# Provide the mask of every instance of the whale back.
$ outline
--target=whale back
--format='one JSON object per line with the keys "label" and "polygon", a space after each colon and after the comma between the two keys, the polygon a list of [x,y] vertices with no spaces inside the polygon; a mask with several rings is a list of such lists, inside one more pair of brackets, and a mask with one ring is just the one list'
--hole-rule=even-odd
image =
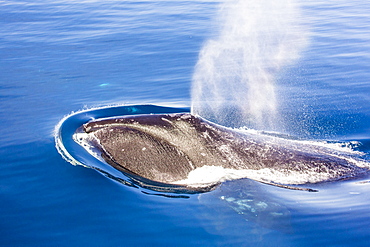
{"label": "whale back", "polygon": [[188,113],[175,114],[141,115],[91,121],[83,125],[85,132],[93,137],[95,146],[101,151],[101,155],[105,161],[117,169],[126,172],[154,181],[164,183],[173,183],[187,178],[190,172],[205,166],[213,166],[236,170],[259,170],[268,169],[288,175],[292,172],[312,174],[320,174],[327,180],[354,176],[359,173],[361,169],[347,159],[330,153],[316,147],[299,145],[292,141],[281,138],[237,131],[210,122]]}

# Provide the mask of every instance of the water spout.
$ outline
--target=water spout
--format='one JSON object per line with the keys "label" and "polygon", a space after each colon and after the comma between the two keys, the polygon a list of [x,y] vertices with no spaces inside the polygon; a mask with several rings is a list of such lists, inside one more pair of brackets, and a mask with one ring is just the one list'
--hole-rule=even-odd
{"label": "water spout", "polygon": [[275,79],[282,68],[296,60],[307,42],[307,36],[301,18],[299,6],[292,0],[277,1],[273,0],[227,0],[221,5],[219,30],[215,37],[208,40],[204,45],[200,53],[193,77],[192,88],[192,113],[226,126],[246,126],[251,128],[269,130],[276,130],[276,125],[279,125],[278,98],[276,94]]}

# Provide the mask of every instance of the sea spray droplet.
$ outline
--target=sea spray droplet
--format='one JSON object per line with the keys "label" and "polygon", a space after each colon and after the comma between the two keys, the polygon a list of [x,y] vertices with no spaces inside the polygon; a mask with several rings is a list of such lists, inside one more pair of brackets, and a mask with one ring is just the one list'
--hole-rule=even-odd
{"label": "sea spray droplet", "polygon": [[231,0],[221,5],[220,28],[217,37],[208,40],[200,52],[199,59],[193,76],[192,93],[192,113],[226,126],[247,126],[253,128],[275,130],[279,118],[277,97],[275,93],[275,79],[282,67],[297,59],[301,51],[307,43],[307,32],[302,24],[299,7],[294,1],[285,0],[281,1],[265,0]]}

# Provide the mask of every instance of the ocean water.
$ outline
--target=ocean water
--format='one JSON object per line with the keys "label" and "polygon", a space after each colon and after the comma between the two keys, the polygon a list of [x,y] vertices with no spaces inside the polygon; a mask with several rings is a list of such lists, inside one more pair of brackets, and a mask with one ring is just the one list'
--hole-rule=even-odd
{"label": "ocean water", "polygon": [[[315,193],[283,189],[245,179],[225,182],[209,193],[169,195],[129,185],[82,166],[73,166],[60,155],[55,147],[55,128],[66,115],[83,110],[93,115],[99,107],[119,105],[118,109],[135,109],[130,105],[136,105],[146,113],[190,111],[193,76],[200,52],[208,40],[217,37],[221,1],[192,0],[160,1],[97,1],[91,0],[77,1],[12,1],[0,1],[0,168],[0,246],[113,246],[193,246],[366,246],[370,244],[370,176],[365,174],[357,179],[308,185],[320,191]],[[363,1],[297,1],[307,42],[296,60],[275,76],[275,92],[281,132],[305,140],[329,140],[363,153],[364,159],[369,159],[370,147],[370,3]],[[102,108],[112,110],[106,114],[127,114],[114,108]],[[86,121],[86,115],[81,115],[73,123]],[[264,20],[263,10],[254,20]],[[166,107],[161,109],[146,103]],[[275,8],[266,4],[266,9]]]}

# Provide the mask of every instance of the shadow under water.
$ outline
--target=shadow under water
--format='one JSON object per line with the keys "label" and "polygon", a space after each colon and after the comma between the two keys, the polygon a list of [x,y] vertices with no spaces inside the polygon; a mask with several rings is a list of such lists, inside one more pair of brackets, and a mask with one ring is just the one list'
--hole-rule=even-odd
{"label": "shadow under water", "polygon": [[[262,235],[268,232],[268,229],[284,233],[292,233],[291,217],[291,213],[288,207],[287,207],[277,200],[275,200],[273,195],[266,190],[266,186],[250,179],[239,179],[241,180],[228,181],[219,186],[218,189],[209,193],[201,194],[198,196],[199,202],[208,209],[202,216],[204,218],[212,219],[213,223],[218,225],[217,230],[222,231],[234,224],[237,219],[243,219],[238,223],[244,225],[245,231],[253,231],[253,235]],[[237,217],[235,213],[240,216],[242,217]]]}

